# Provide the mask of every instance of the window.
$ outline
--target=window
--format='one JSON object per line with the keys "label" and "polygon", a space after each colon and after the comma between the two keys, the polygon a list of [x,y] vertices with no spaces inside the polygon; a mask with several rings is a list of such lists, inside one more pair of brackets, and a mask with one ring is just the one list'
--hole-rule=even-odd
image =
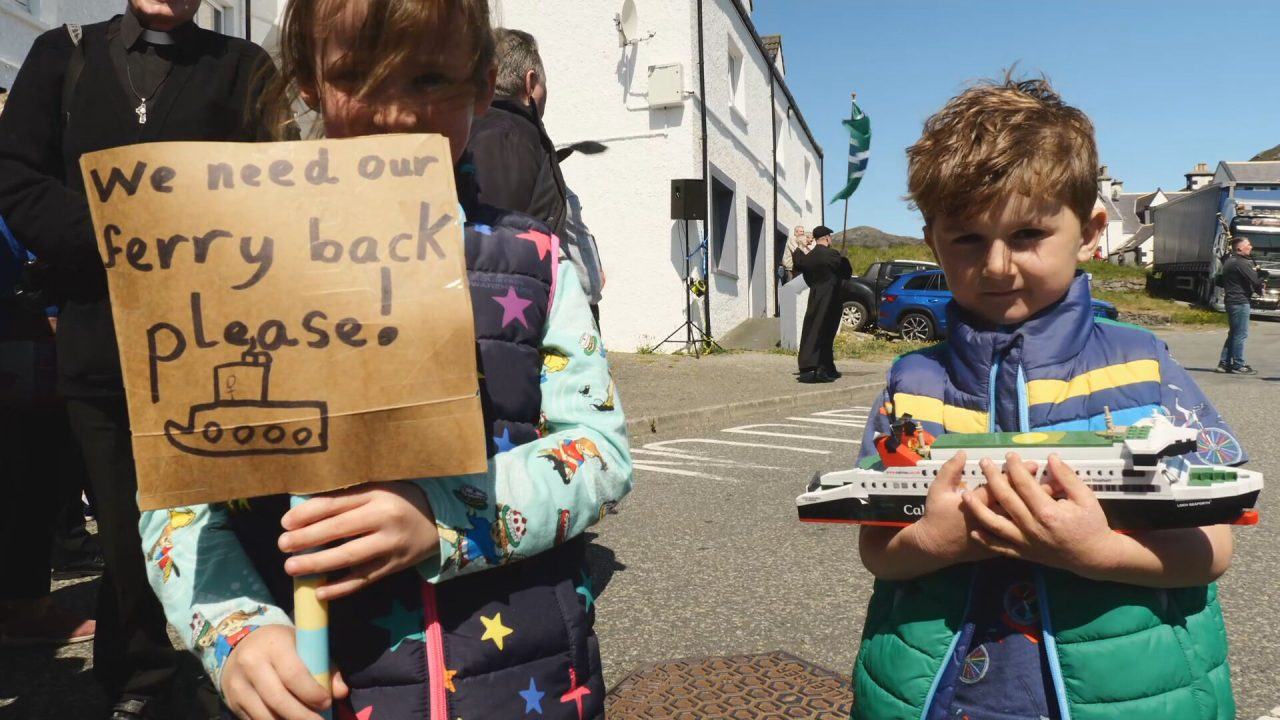
{"label": "window", "polygon": [[737,271],[736,216],[734,209],[734,191],[716,177],[711,177],[711,268],[716,272],[736,276]]}
{"label": "window", "polygon": [[744,68],[744,58],[741,50],[730,39],[728,53],[729,97],[731,110],[736,110],[744,119],[746,110],[745,84],[743,80]]}
{"label": "window", "polygon": [[931,276],[932,280],[928,288],[929,290],[943,292],[948,292],[949,290],[946,279],[944,274],[939,273]]}
{"label": "window", "polygon": [[887,274],[889,278],[895,278],[922,269],[920,266],[909,263],[890,263],[889,269]]}
{"label": "window", "polygon": [[930,275],[923,275],[910,278],[906,281],[903,287],[904,290],[924,290],[929,289],[930,282],[934,277]]}
{"label": "window", "polygon": [[198,26],[226,35],[237,36],[241,35],[235,23],[235,13],[233,7],[214,0],[203,0],[195,18]]}

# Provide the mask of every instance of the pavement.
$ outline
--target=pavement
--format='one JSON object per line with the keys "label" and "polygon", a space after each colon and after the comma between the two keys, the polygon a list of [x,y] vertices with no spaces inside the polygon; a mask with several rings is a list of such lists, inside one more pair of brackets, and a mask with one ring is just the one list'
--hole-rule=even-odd
{"label": "pavement", "polygon": [[[637,670],[665,660],[782,651],[845,676],[853,663],[872,579],[858,561],[853,527],[798,524],[793,501],[812,472],[848,467],[888,364],[841,362],[842,380],[818,387],[794,382],[795,356],[770,353],[718,353],[701,358],[613,352],[609,357],[629,423],[636,463],[635,488],[616,514],[590,532],[593,572],[599,592],[597,618],[607,684],[612,687]],[[1231,661],[1240,718],[1280,717],[1280,693],[1272,681],[1280,660],[1280,536],[1276,493],[1263,493],[1261,525],[1236,531],[1236,561],[1221,585],[1231,647]],[[1254,378],[1213,373],[1224,331],[1160,333],[1232,425],[1253,456],[1251,467],[1280,479],[1280,455],[1271,454],[1271,412],[1280,402],[1280,323],[1254,322],[1248,344],[1249,361],[1260,371]],[[0,719],[90,717],[103,701],[91,677],[90,643],[55,650],[0,650]],[[54,599],[69,606],[91,610],[97,579],[58,582]]]}
{"label": "pavement", "polygon": [[782,407],[848,400],[867,387],[882,387],[888,364],[845,361],[837,363],[844,377],[828,384],[801,384],[796,381],[797,363],[794,355],[765,352],[734,352],[716,353],[698,358],[684,355],[642,354],[610,352],[608,357],[633,438],[676,427]]}

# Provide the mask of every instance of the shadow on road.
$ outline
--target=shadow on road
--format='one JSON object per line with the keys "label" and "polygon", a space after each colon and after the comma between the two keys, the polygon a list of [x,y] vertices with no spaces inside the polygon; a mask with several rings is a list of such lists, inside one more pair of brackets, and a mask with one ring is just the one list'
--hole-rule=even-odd
{"label": "shadow on road", "polygon": [[593,591],[596,597],[601,596],[615,573],[627,567],[616,559],[616,555],[612,549],[597,543],[598,534],[591,532],[584,533],[587,542],[586,553],[593,586]]}

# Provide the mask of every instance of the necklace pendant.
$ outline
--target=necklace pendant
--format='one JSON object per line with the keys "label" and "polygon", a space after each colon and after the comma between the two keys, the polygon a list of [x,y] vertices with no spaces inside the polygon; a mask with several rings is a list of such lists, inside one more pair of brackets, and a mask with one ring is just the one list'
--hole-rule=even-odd
{"label": "necklace pendant", "polygon": [[145,125],[147,121],[147,109],[146,100],[142,99],[139,106],[134,110],[138,117],[138,123],[141,125]]}

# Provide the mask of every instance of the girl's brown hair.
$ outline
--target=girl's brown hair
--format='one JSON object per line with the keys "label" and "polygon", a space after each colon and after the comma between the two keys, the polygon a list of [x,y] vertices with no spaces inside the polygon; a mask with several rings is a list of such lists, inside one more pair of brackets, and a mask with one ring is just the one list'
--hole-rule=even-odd
{"label": "girl's brown hair", "polygon": [[1046,79],[1013,80],[1011,69],[1002,82],[986,81],[964,91],[926,121],[919,141],[908,149],[908,199],[921,211],[927,224],[937,216],[968,217],[988,209],[999,198],[1016,192],[1037,200],[1052,199],[1062,203],[1076,214],[1083,225],[1089,221],[1096,199],[1098,158],[1093,125],[1084,112],[1063,102]]}
{"label": "girl's brown hair", "polygon": [[495,44],[487,0],[290,0],[282,16],[277,64],[280,72],[269,79],[261,100],[265,122],[276,139],[287,139],[297,133],[292,108],[299,106],[302,87],[321,89],[323,77],[316,61],[325,35],[321,30],[332,25],[348,2],[364,2],[367,10],[357,32],[355,45],[344,61],[368,69],[358,93],[364,95],[376,89],[396,67],[420,53],[430,30],[465,34],[469,39],[471,75],[469,79],[477,87],[483,87],[495,60]]}

